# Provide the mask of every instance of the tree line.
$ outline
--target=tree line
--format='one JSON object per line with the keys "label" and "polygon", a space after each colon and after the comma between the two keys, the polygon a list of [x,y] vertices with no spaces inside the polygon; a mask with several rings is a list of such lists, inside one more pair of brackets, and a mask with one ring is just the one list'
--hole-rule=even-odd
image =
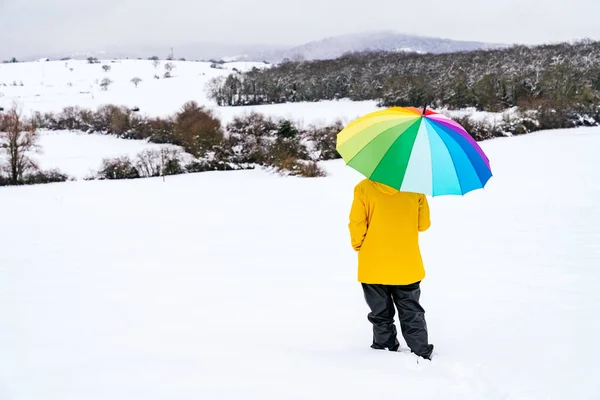
{"label": "tree line", "polygon": [[[155,143],[178,145],[181,149],[167,148],[139,153],[135,158],[123,157],[104,160],[98,171],[88,179],[129,179],[211,171],[249,169],[259,166],[284,174],[311,177],[325,175],[317,162],[339,158],[336,148],[337,134],[345,127],[341,121],[325,126],[305,126],[290,120],[274,118],[256,113],[238,116],[225,126],[209,109],[189,101],[174,115],[164,118],[152,118],[140,115],[127,107],[112,105],[101,106],[96,111],[69,106],[58,113],[36,113],[31,117],[23,116],[16,107],[0,113],[0,186],[57,182],[70,178],[57,170],[41,171],[31,156],[38,147],[39,130],[73,130],[91,133],[112,135],[125,139],[145,140]],[[478,141],[510,135],[524,134],[538,130],[600,125],[600,107],[593,112],[570,112],[566,114],[544,110],[510,112],[500,121],[472,119],[468,117],[454,118]]]}
{"label": "tree line", "polygon": [[212,79],[207,88],[210,97],[222,106],[233,106],[327,100],[346,98],[353,100],[378,100],[381,106],[421,106],[425,104],[433,106],[455,108],[475,107],[480,110],[497,111],[517,106],[527,109],[536,109],[541,106],[558,109],[564,109],[575,106],[593,106],[600,97],[600,41],[583,40],[572,44],[567,43],[529,47],[515,46],[505,49],[439,54],[420,54],[385,52],[365,52],[348,54],[333,60],[307,61],[286,61],[270,69],[254,69],[250,71]]}

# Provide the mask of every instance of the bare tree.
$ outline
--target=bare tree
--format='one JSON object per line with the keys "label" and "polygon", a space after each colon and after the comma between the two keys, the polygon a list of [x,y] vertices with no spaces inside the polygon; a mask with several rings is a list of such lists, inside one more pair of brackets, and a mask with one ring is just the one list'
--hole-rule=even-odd
{"label": "bare tree", "polygon": [[162,148],[159,150],[146,150],[138,154],[137,159],[136,167],[141,177],[155,177],[162,176],[164,181],[166,175],[172,175],[180,172],[181,156],[181,151],[178,149],[166,148]]}
{"label": "bare tree", "polygon": [[157,59],[154,59],[153,61],[153,65],[156,69],[160,64],[160,61],[157,57]]}
{"label": "bare tree", "polygon": [[0,115],[0,151],[6,154],[8,164],[4,168],[8,173],[12,184],[18,184],[22,179],[25,172],[31,169],[37,169],[35,162],[29,158],[28,153],[38,148],[38,138],[36,122],[32,119],[23,118],[20,111],[15,104],[8,112]]}
{"label": "bare tree", "polygon": [[165,64],[164,68],[165,68],[166,71],[170,73],[175,67],[175,65],[174,64],[169,62],[170,63]]}
{"label": "bare tree", "polygon": [[162,164],[160,155],[157,150],[146,150],[138,154],[136,166],[141,175],[145,177],[156,177],[161,175],[161,170]]}
{"label": "bare tree", "polygon": [[226,101],[225,98],[224,91],[225,77],[219,76],[210,79],[206,86],[206,92],[209,98],[213,99],[220,105],[224,105]]}
{"label": "bare tree", "polygon": [[103,65],[102,68],[105,72],[109,72],[111,70],[111,66],[107,65]]}
{"label": "bare tree", "polygon": [[112,80],[108,78],[104,78],[101,82],[100,85],[102,89],[102,90],[107,91],[109,86],[114,82]]}
{"label": "bare tree", "polygon": [[131,81],[135,86],[137,89],[138,85],[142,82],[142,79],[138,77],[134,77]]}

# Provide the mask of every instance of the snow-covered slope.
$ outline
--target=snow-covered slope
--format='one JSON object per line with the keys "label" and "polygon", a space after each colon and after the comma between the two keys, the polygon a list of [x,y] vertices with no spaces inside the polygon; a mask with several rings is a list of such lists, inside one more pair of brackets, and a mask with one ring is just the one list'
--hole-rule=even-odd
{"label": "snow-covered slope", "polygon": [[431,201],[433,227],[421,237],[427,272],[422,299],[438,358],[418,364],[412,355],[370,351],[371,331],[361,290],[356,280],[356,256],[350,248],[346,225],[353,187],[361,177],[338,161],[326,164],[331,177],[313,180],[280,178],[258,171],[210,173],[133,181],[70,183],[0,189],[0,209],[4,210],[0,232],[0,394],[1,400],[324,399],[408,398],[413,399],[600,399],[600,347],[595,344],[600,331],[600,229],[600,160],[595,153],[600,146],[599,128],[549,132],[483,142],[495,175],[486,189],[458,198],[436,198]]}
{"label": "snow-covered slope", "polygon": [[30,155],[35,160],[40,168],[45,170],[57,169],[75,179],[83,179],[87,177],[94,176],[100,167],[104,158],[113,158],[125,156],[135,160],[137,155],[146,150],[157,150],[163,148],[180,149],[176,146],[150,143],[142,140],[126,140],[117,138],[113,136],[64,131],[40,131],[39,150]]}
{"label": "snow-covered slope", "polygon": [[[169,79],[164,78],[166,61],[161,61],[156,68],[151,60],[122,60],[102,61],[98,64],[90,64],[85,61],[70,61],[37,62],[8,64],[0,64],[0,107],[9,108],[15,100],[25,111],[56,112],[67,106],[77,106],[85,108],[94,108],[103,104],[114,104],[140,108],[140,112],[153,116],[163,116],[176,112],[186,101],[195,100],[201,104],[210,104],[206,94],[206,84],[211,78],[231,74],[234,68],[243,71],[254,67],[261,68],[268,67],[263,63],[240,62],[224,64],[222,69],[211,68],[211,63],[173,61],[174,68]],[[100,84],[105,77],[112,81],[105,92]],[[143,80],[136,89],[131,80],[137,77]],[[110,71],[106,72],[102,69],[105,65],[110,67]],[[155,74],[161,78],[155,80]]]}
{"label": "snow-covered slope", "polygon": [[[242,71],[254,68],[269,68],[265,63],[237,62],[223,64],[221,69],[211,68],[211,63],[174,61],[173,78],[163,79],[165,60],[156,68],[151,61],[139,60],[102,61],[98,64],[89,64],[84,61],[71,60],[60,62],[35,62],[11,64],[0,64],[0,106],[8,110],[15,101],[27,115],[32,112],[60,112],[65,107],[75,106],[93,109],[105,104],[111,104],[140,108],[140,113],[151,116],[166,116],[178,111],[185,102],[193,100],[214,110],[225,125],[238,115],[257,112],[270,116],[287,118],[306,124],[328,124],[338,119],[347,122],[378,109],[376,101],[353,102],[346,100],[240,107],[219,107],[206,96],[206,85],[212,77],[231,75],[235,70]],[[477,113],[474,109],[456,112],[444,110],[446,115],[475,115],[479,118],[501,118],[501,114]],[[113,81],[106,91],[101,90],[100,83],[105,77]],[[142,81],[136,89],[131,80],[138,76]],[[101,69],[105,64],[111,67],[109,73]],[[154,75],[160,75],[161,79],[154,79]]]}

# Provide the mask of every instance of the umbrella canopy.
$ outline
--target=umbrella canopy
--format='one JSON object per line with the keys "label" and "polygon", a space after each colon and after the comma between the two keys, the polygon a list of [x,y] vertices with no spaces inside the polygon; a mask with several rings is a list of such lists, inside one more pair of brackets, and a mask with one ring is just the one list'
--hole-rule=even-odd
{"label": "umbrella canopy", "polygon": [[372,180],[385,184],[401,191],[427,194],[432,196],[449,195],[463,195],[471,191],[484,187],[492,175],[489,160],[475,140],[470,136],[460,124],[438,113],[412,107],[395,107],[366,115],[352,122],[337,135],[337,150],[347,164]]}

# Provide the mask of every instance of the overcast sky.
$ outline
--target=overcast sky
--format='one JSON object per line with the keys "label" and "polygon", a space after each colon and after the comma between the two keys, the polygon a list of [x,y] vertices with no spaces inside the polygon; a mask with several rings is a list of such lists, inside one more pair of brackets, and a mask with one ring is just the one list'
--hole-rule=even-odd
{"label": "overcast sky", "polygon": [[350,0],[308,0],[296,1],[274,0],[170,0],[163,1],[141,0],[0,0],[0,58],[35,53],[93,50],[119,45],[174,45],[201,42],[295,45],[333,35],[378,30],[392,30],[400,32],[454,39],[504,43],[535,43],[565,41],[584,38],[600,39],[600,0],[492,0],[439,0],[419,1],[389,0],[364,1]]}

